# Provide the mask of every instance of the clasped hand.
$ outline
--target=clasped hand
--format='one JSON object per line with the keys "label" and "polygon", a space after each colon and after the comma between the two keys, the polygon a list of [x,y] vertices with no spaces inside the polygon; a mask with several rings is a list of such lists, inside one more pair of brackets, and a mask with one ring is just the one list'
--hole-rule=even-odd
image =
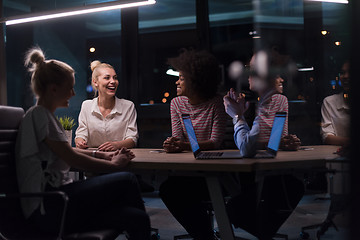
{"label": "clasped hand", "polygon": [[130,150],[124,147],[119,150],[117,150],[111,154],[111,162],[115,164],[118,168],[122,168],[126,166],[135,156],[135,154]]}
{"label": "clasped hand", "polygon": [[284,150],[293,151],[294,151],[298,150],[301,144],[301,142],[299,138],[295,135],[294,134],[290,134],[285,136],[281,139],[281,141],[280,148]]}
{"label": "clasped hand", "polygon": [[182,144],[182,143],[179,138],[173,137],[168,137],[163,143],[163,147],[166,152],[171,153],[179,152],[183,151]]}
{"label": "clasped hand", "polygon": [[246,102],[245,99],[245,95],[241,93],[238,94],[238,96],[232,87],[228,92],[223,98],[225,109],[226,113],[231,117],[234,118],[237,114],[240,118],[246,112],[249,107],[249,102]]}

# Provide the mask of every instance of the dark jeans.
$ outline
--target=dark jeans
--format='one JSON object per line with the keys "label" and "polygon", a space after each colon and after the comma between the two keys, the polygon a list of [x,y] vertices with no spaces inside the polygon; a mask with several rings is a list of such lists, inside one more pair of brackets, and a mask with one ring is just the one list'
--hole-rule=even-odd
{"label": "dark jeans", "polygon": [[[241,194],[231,198],[227,204],[227,213],[232,224],[236,227],[242,228],[262,240],[272,239],[274,235],[290,215],[304,194],[304,187],[303,182],[290,175],[282,175],[265,177],[261,195],[259,198],[257,195],[257,187],[254,174],[249,174],[241,173],[239,175],[241,187]],[[196,239],[206,240],[213,239],[213,235],[210,220],[207,214],[207,208],[204,202],[210,199],[207,185],[205,179],[200,177],[170,177],[160,185],[160,197],[173,215],[192,237]]]}
{"label": "dark jeans", "polygon": [[[150,239],[150,219],[146,212],[140,193],[136,177],[133,174],[125,172],[115,173],[93,177],[83,181],[78,181],[61,187],[57,189],[49,188],[46,190],[57,190],[64,191],[69,196],[68,209],[66,215],[66,219],[65,232],[67,233],[100,229],[114,229],[127,232],[131,240],[141,240]],[[50,231],[57,231],[59,220],[57,223],[55,219],[60,219],[59,215],[60,213],[61,201],[57,199],[46,199],[44,202],[46,214],[41,215],[39,210],[31,216],[30,221],[36,222],[43,229],[47,229]]]}
{"label": "dark jeans", "polygon": [[201,177],[186,177],[172,176],[162,183],[160,187],[159,192],[161,198],[171,213],[193,238],[197,240],[206,240],[213,239],[213,234],[210,219],[207,213],[207,208],[204,201],[209,201],[210,197],[205,179]]}

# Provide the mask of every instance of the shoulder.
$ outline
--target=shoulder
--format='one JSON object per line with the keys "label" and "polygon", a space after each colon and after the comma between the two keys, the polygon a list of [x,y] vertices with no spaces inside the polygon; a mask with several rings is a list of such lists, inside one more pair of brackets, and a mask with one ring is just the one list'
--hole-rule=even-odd
{"label": "shoulder", "polygon": [[281,94],[274,94],[273,96],[272,94],[272,99],[278,101],[286,101],[287,103],[288,100],[286,96]]}
{"label": "shoulder", "polygon": [[216,95],[216,96],[211,99],[210,98],[210,103],[214,104],[215,105],[219,105],[223,106],[223,97],[220,95]]}
{"label": "shoulder", "polygon": [[135,104],[131,101],[126,99],[120,98],[115,97],[116,103],[120,103],[124,105],[133,105]]}
{"label": "shoulder", "polygon": [[129,100],[125,99],[121,99],[116,97],[115,98],[116,104],[115,102],[116,107],[119,112],[123,111],[127,109],[131,109],[135,108],[135,106],[133,102]]}
{"label": "shoulder", "polygon": [[171,101],[171,105],[183,105],[188,103],[188,98],[184,96],[180,96],[173,98]]}
{"label": "shoulder", "polygon": [[283,106],[287,106],[288,105],[288,101],[287,97],[281,94],[275,94],[273,95],[272,96],[272,100],[274,103],[274,104]]}
{"label": "shoulder", "polygon": [[90,109],[93,105],[97,103],[97,98],[92,99],[83,101],[81,108],[85,110]]}
{"label": "shoulder", "polygon": [[45,108],[41,106],[37,105],[38,106],[34,106],[27,110],[27,112],[25,114],[24,119],[32,118],[35,122],[39,120],[47,119],[49,111]]}
{"label": "shoulder", "polygon": [[34,106],[27,110],[27,111],[23,118],[22,125],[29,129],[29,128],[33,128],[39,130],[45,129],[48,125],[51,118],[52,113],[48,110],[45,108],[41,106]]}
{"label": "shoulder", "polygon": [[339,101],[337,100],[342,99],[342,93],[338,93],[340,94],[335,94],[328,96],[324,98],[323,102],[329,103]]}

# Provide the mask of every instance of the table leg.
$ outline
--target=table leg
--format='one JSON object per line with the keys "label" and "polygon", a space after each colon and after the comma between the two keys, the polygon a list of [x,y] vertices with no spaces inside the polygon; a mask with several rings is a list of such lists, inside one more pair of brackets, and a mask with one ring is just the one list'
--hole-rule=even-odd
{"label": "table leg", "polygon": [[219,229],[221,237],[221,239],[231,240],[235,240],[233,230],[226,211],[225,204],[223,196],[221,187],[217,176],[206,176],[206,179],[210,195],[215,214]]}

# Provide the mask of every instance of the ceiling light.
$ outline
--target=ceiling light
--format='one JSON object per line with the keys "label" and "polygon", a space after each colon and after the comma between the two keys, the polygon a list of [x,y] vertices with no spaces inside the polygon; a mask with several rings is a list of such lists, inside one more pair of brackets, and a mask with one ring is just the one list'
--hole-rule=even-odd
{"label": "ceiling light", "polygon": [[125,8],[136,7],[153,4],[157,2],[154,0],[142,0],[134,2],[127,3],[123,3],[123,1],[116,1],[105,3],[93,4],[75,8],[62,9],[33,14],[29,14],[1,19],[0,23],[6,22],[6,25],[20,24],[23,23],[38,21],[51,19],[71,16],[84,14],[98,12],[106,11]]}
{"label": "ceiling light", "polygon": [[322,30],[321,33],[323,36],[327,35],[329,32],[325,30]]}
{"label": "ceiling light", "polygon": [[179,72],[175,71],[171,69],[167,70],[166,74],[173,76],[177,76],[178,77],[179,76]]}
{"label": "ceiling light", "polygon": [[314,67],[306,67],[304,68],[299,68],[298,71],[300,72],[313,71],[314,69]]}
{"label": "ceiling light", "polygon": [[306,1],[320,2],[335,3],[348,4],[348,0],[308,0]]}

